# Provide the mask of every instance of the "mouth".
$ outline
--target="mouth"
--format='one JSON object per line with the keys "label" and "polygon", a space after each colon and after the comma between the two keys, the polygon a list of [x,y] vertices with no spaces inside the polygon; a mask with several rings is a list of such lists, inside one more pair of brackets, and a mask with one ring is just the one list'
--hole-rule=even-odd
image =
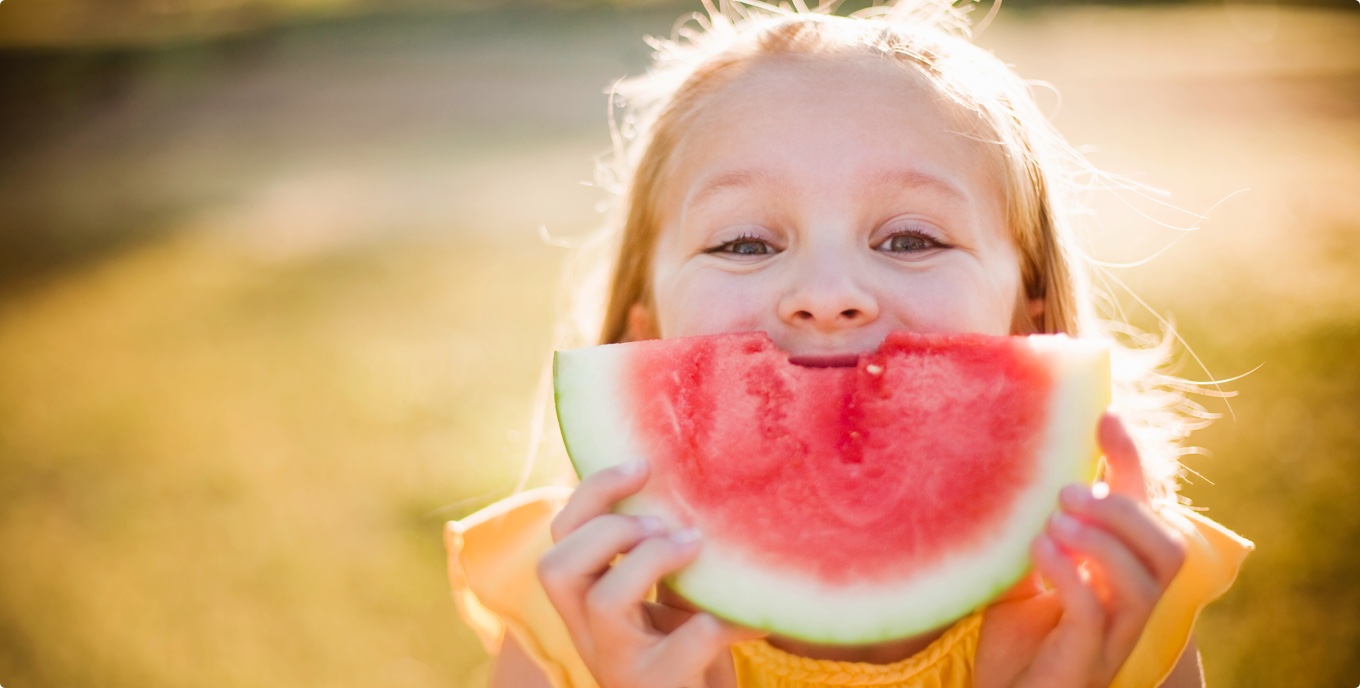
{"label": "mouth", "polygon": [[788,359],[791,364],[808,367],[820,368],[841,367],[855,367],[859,362],[860,354],[829,354],[807,355],[790,355]]}

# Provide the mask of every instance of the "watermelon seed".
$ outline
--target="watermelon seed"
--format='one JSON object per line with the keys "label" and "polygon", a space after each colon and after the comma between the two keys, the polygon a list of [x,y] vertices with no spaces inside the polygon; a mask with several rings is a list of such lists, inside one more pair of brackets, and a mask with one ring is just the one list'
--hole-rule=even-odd
{"label": "watermelon seed", "polygon": [[884,370],[882,366],[874,364],[868,364],[865,369],[867,373],[873,376],[877,376],[881,374]]}

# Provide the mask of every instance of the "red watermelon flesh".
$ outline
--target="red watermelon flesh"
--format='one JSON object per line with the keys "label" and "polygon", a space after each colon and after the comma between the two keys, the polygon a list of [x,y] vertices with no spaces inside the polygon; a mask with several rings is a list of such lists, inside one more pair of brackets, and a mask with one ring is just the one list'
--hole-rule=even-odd
{"label": "red watermelon flesh", "polygon": [[[559,352],[555,372],[559,418],[572,460],[583,475],[638,456],[647,457],[653,473],[643,492],[622,505],[626,512],[659,514],[673,526],[695,526],[704,534],[704,553],[672,582],[683,595],[721,616],[786,635],[827,642],[866,642],[933,628],[966,613],[1017,580],[1027,565],[1027,546],[1056,502],[1056,490],[1068,482],[1089,479],[1094,469],[1094,423],[1108,402],[1108,359],[1104,346],[1063,337],[891,334],[876,352],[846,359],[843,366],[799,365],[760,332],[651,341]],[[783,609],[806,607],[817,598],[805,618]]]}
{"label": "red watermelon flesh", "polygon": [[[672,345],[641,351],[629,361],[630,396],[654,471],[652,489],[674,493],[685,516],[707,534],[742,541],[771,566],[809,567],[816,576],[829,582],[902,577],[942,552],[983,534],[1035,472],[1036,446],[1052,376],[1032,351],[1008,345],[1007,339],[961,334],[944,340],[905,333],[892,335],[876,353],[863,356],[854,367],[811,367],[795,365],[763,335],[680,339]],[[961,354],[946,355],[940,345],[966,343]]]}

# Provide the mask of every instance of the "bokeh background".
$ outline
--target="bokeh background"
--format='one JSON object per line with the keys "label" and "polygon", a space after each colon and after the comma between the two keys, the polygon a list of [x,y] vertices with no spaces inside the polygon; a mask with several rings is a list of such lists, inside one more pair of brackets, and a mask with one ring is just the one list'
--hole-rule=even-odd
{"label": "bokeh background", "polygon": [[[523,468],[536,384],[550,343],[558,269],[567,253],[540,236],[579,237],[596,225],[605,193],[586,184],[607,144],[605,85],[646,65],[645,33],[669,35],[675,18],[699,4],[246,0],[5,0],[0,5],[0,683],[9,688],[208,686],[479,686],[487,679],[487,657],[457,617],[446,588],[440,526],[514,489]],[[1212,686],[1356,686],[1360,677],[1360,302],[1360,5],[1221,2],[1099,5],[1009,2],[980,38],[1026,75],[1058,86],[1040,95],[1059,127],[1101,167],[1168,190],[1178,212],[1137,197],[1096,196],[1103,222],[1089,233],[1091,252],[1148,305],[1113,287],[1133,321],[1152,331],[1170,316],[1184,339],[1181,374],[1199,380],[1243,377],[1221,385],[1237,397],[1201,401],[1224,418],[1196,435],[1189,498],[1260,545],[1235,588],[1203,615],[1198,634]],[[529,482],[551,480],[552,467],[537,466]]]}

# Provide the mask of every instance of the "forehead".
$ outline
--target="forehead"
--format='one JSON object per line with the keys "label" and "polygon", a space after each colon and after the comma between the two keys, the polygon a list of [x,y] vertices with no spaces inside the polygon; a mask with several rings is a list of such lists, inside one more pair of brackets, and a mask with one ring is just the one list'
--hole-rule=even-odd
{"label": "forehead", "polygon": [[[1003,189],[1000,157],[967,109],[948,99],[918,70],[885,57],[864,55],[766,56],[753,59],[738,76],[700,99],[682,132],[668,165],[666,203],[683,203],[692,183],[739,181],[743,175],[781,168],[857,186],[873,179],[916,174],[936,178],[986,197],[999,198]],[[817,169],[807,169],[813,160]]]}

